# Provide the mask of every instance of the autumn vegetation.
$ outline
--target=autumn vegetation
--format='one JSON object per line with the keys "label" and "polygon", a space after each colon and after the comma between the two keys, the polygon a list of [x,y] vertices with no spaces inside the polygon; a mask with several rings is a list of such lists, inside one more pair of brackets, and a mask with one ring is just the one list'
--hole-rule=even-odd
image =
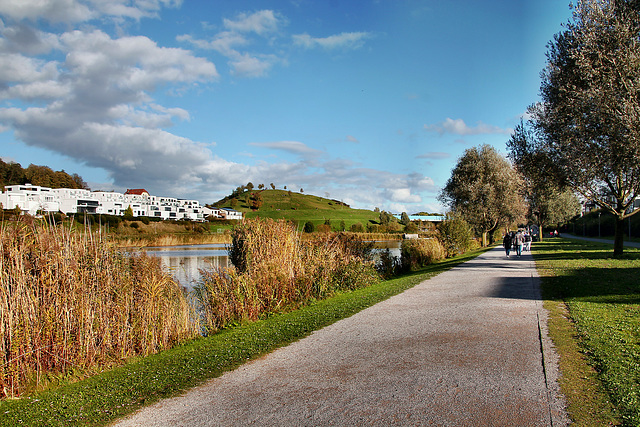
{"label": "autumn vegetation", "polygon": [[121,363],[131,357],[151,354],[193,337],[198,333],[193,311],[180,287],[169,274],[161,269],[157,259],[141,254],[124,254],[102,240],[99,234],[73,232],[67,227],[38,222],[26,217],[16,222],[3,221],[0,232],[0,334],[3,338],[0,342],[0,395],[7,397],[17,396],[45,385],[52,379],[74,374],[81,377]]}

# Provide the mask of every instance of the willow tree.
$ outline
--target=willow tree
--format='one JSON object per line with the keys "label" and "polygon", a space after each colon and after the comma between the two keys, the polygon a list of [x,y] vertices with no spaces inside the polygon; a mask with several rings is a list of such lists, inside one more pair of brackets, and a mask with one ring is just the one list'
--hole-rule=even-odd
{"label": "willow tree", "polygon": [[454,213],[459,215],[469,223],[482,237],[483,247],[488,244],[487,236],[502,226],[511,224],[522,218],[524,211],[524,200],[522,194],[522,180],[510,163],[492,147],[488,145],[483,145],[478,148],[474,147],[466,150],[453,169],[452,174],[439,196],[439,200],[449,207]]}
{"label": "willow tree", "polygon": [[573,18],[549,45],[547,54],[548,64],[542,74],[541,95],[543,101],[530,109],[534,125],[543,141],[543,145],[571,187],[616,216],[614,255],[623,254],[623,221],[638,211],[631,211],[634,201],[640,194],[640,4],[637,0],[581,0],[575,5]]}

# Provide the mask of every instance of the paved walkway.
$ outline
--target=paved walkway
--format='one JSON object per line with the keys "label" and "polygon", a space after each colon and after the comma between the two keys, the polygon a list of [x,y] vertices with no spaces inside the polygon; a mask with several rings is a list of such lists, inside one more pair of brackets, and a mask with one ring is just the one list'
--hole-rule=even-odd
{"label": "paved walkway", "polygon": [[546,334],[546,315],[539,297],[538,282],[531,254],[507,259],[502,248],[495,248],[474,259],[381,303],[314,333],[310,336],[241,367],[175,398],[161,401],[120,422],[119,426],[224,426],[247,425],[297,426],[328,425],[349,426],[372,425],[501,426],[559,426],[568,424],[561,397],[558,392],[556,358]]}

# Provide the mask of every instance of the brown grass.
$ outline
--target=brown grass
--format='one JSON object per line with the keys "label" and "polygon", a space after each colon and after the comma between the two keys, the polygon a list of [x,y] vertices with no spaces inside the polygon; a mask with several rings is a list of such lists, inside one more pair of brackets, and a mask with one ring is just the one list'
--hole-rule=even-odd
{"label": "brown grass", "polygon": [[342,290],[353,289],[373,283],[379,279],[372,264],[364,255],[366,251],[356,239],[338,234],[325,234],[315,235],[315,239],[302,241],[294,226],[283,220],[278,221],[258,218],[236,226],[232,234],[233,241],[229,256],[235,267],[204,272],[203,279],[196,289],[208,330],[212,332],[234,322],[257,319],[265,314],[294,308],[312,300],[326,297]]}
{"label": "brown grass", "polygon": [[438,239],[433,238],[429,239],[412,239],[403,241],[401,247],[401,254],[402,264],[405,269],[412,270],[426,266],[436,261],[444,259],[446,254],[446,251]]}
{"label": "brown grass", "polygon": [[45,385],[47,375],[63,375],[72,371],[86,374],[121,362],[129,357],[153,353],[196,335],[198,330],[192,311],[181,288],[169,275],[161,270],[158,260],[142,254],[125,255],[101,240],[100,236],[89,231],[79,234],[63,226],[38,224],[26,219],[15,223],[4,222],[0,230],[0,336],[4,337],[0,343],[0,396],[14,397]]}

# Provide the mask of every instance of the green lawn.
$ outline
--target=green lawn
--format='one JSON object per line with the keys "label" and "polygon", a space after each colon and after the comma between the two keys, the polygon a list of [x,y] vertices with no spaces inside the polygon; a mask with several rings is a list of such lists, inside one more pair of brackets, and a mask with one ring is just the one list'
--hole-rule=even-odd
{"label": "green lawn", "polygon": [[365,308],[384,300],[477,255],[482,251],[474,251],[459,257],[433,264],[418,272],[352,292],[344,293],[285,314],[276,314],[258,322],[245,324],[224,330],[208,337],[198,339],[159,354],[132,362],[122,367],[108,371],[85,380],[36,394],[28,398],[0,402],[0,425],[45,425],[49,426],[82,425],[103,425],[163,398],[172,396],[232,369],[246,362],[308,335],[313,331],[350,316]]}
{"label": "green lawn", "polygon": [[[544,297],[552,314],[551,330],[555,342],[560,349],[563,378],[563,390],[570,400],[570,411],[577,425],[602,425],[616,423],[616,418],[625,425],[640,426],[640,250],[625,248],[625,256],[613,259],[611,245],[560,239],[548,239],[543,242],[535,244],[534,255],[539,272],[543,280]],[[563,344],[569,345],[567,351],[563,355]],[[604,414],[597,421],[598,414]]]}

